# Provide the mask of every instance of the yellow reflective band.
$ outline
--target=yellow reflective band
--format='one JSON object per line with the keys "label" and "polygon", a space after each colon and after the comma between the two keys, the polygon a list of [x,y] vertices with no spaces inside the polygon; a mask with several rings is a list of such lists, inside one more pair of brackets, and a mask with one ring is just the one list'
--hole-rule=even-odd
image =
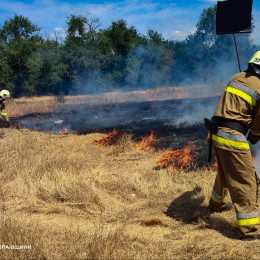
{"label": "yellow reflective band", "polygon": [[246,101],[253,106],[257,105],[256,104],[256,100],[251,96],[243,91],[240,90],[236,88],[230,87],[232,86],[227,86],[225,91],[236,95],[242,98]]}
{"label": "yellow reflective band", "polygon": [[219,203],[225,203],[226,202],[228,198],[226,197],[222,198],[224,199],[219,199],[212,194],[211,193],[211,198],[214,202]]}
{"label": "yellow reflective band", "polygon": [[3,116],[7,116],[9,114],[6,112],[2,112],[1,116],[2,115]]}
{"label": "yellow reflective band", "polygon": [[225,145],[230,146],[241,149],[250,149],[250,147],[248,143],[246,142],[241,142],[233,140],[226,139],[222,137],[214,135],[212,135],[212,140],[213,140],[217,142]]}
{"label": "yellow reflective band", "polygon": [[255,225],[260,223],[260,218],[258,217],[256,218],[243,219],[239,219],[238,218],[237,223],[239,226],[244,226]]}

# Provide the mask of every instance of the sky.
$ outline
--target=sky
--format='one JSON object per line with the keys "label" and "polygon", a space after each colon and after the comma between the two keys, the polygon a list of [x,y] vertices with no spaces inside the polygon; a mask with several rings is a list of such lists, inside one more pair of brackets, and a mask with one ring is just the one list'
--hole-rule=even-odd
{"label": "sky", "polygon": [[[162,35],[164,39],[175,40],[184,40],[189,34],[193,34],[196,29],[196,25],[199,19],[203,9],[214,6],[218,1],[212,0],[163,0],[159,1],[155,0],[125,0],[121,1],[83,0],[67,0],[63,1],[59,0],[0,0],[0,29],[6,20],[12,18],[15,14],[28,17],[31,22],[41,28],[42,35],[54,35],[54,32],[63,34],[67,25],[66,22],[70,15],[82,15],[88,18],[98,18],[100,21],[100,29],[105,29],[109,27],[113,21],[121,19],[125,20],[128,26],[134,26],[140,34],[147,35],[147,31],[151,29],[156,31]],[[255,44],[260,44],[260,20],[255,19],[260,17],[260,0],[253,0],[252,14],[254,18],[254,23],[255,27],[254,32],[250,35]]]}

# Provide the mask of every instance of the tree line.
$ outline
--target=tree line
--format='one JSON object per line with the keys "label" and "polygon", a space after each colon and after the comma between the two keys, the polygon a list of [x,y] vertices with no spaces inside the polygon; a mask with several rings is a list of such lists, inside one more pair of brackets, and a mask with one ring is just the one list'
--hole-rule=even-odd
{"label": "tree line", "polygon": [[[0,31],[0,87],[10,90],[14,97],[39,95],[80,94],[104,91],[152,88],[172,85],[176,86],[201,83],[208,84],[217,84],[226,77],[227,69],[231,73],[237,71],[237,60],[232,35],[216,35],[215,31],[216,15],[216,6],[202,10],[201,14],[194,33],[187,36],[185,40],[177,41],[166,39],[159,32],[152,30],[148,30],[147,35],[140,34],[136,28],[128,25],[124,19],[113,21],[107,29],[100,29],[100,22],[98,18],[89,18],[79,15],[71,15],[67,20],[66,35],[63,37],[57,33],[52,37],[41,35],[39,27],[31,22],[28,18],[21,15],[17,15],[5,21]],[[250,56],[260,48],[251,41],[250,34],[239,34],[237,38],[241,63],[245,66]]]}

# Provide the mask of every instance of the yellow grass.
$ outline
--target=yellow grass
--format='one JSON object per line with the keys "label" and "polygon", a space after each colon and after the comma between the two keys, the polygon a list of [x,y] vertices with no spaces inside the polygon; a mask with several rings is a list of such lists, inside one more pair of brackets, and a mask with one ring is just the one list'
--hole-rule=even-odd
{"label": "yellow grass", "polygon": [[[234,212],[210,215],[206,209],[215,175],[215,171],[201,172],[174,172],[156,168],[157,152],[136,151],[131,135],[123,135],[115,146],[100,146],[94,141],[103,134],[74,135],[56,135],[20,129],[0,129],[1,162],[0,167],[0,208],[1,212],[0,231],[0,259],[196,259],[259,259],[259,245],[258,241],[246,242],[238,240]],[[2,245],[13,246],[29,246],[22,249],[4,249]]]}

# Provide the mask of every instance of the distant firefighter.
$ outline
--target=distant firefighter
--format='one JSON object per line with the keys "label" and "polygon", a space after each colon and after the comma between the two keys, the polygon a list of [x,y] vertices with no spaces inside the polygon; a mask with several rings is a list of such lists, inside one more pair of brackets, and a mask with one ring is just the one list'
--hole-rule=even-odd
{"label": "distant firefighter", "polygon": [[8,122],[9,122],[9,118],[8,113],[6,109],[6,107],[4,101],[9,98],[10,98],[10,92],[7,90],[1,90],[0,93],[0,105],[1,115],[4,120]]}
{"label": "distant firefighter", "polygon": [[[214,149],[218,165],[218,171],[209,203],[209,209],[211,213],[230,210],[234,207],[241,239],[245,240],[260,239],[260,221],[257,203],[258,191],[258,184],[259,180],[256,172],[252,155],[250,149],[249,143],[256,144],[260,139],[260,51],[257,51],[249,61],[247,70],[236,74],[231,78],[216,108],[214,115],[211,119],[205,119],[205,125],[209,131],[209,143],[213,144]],[[229,193],[232,203],[227,198]]]}

